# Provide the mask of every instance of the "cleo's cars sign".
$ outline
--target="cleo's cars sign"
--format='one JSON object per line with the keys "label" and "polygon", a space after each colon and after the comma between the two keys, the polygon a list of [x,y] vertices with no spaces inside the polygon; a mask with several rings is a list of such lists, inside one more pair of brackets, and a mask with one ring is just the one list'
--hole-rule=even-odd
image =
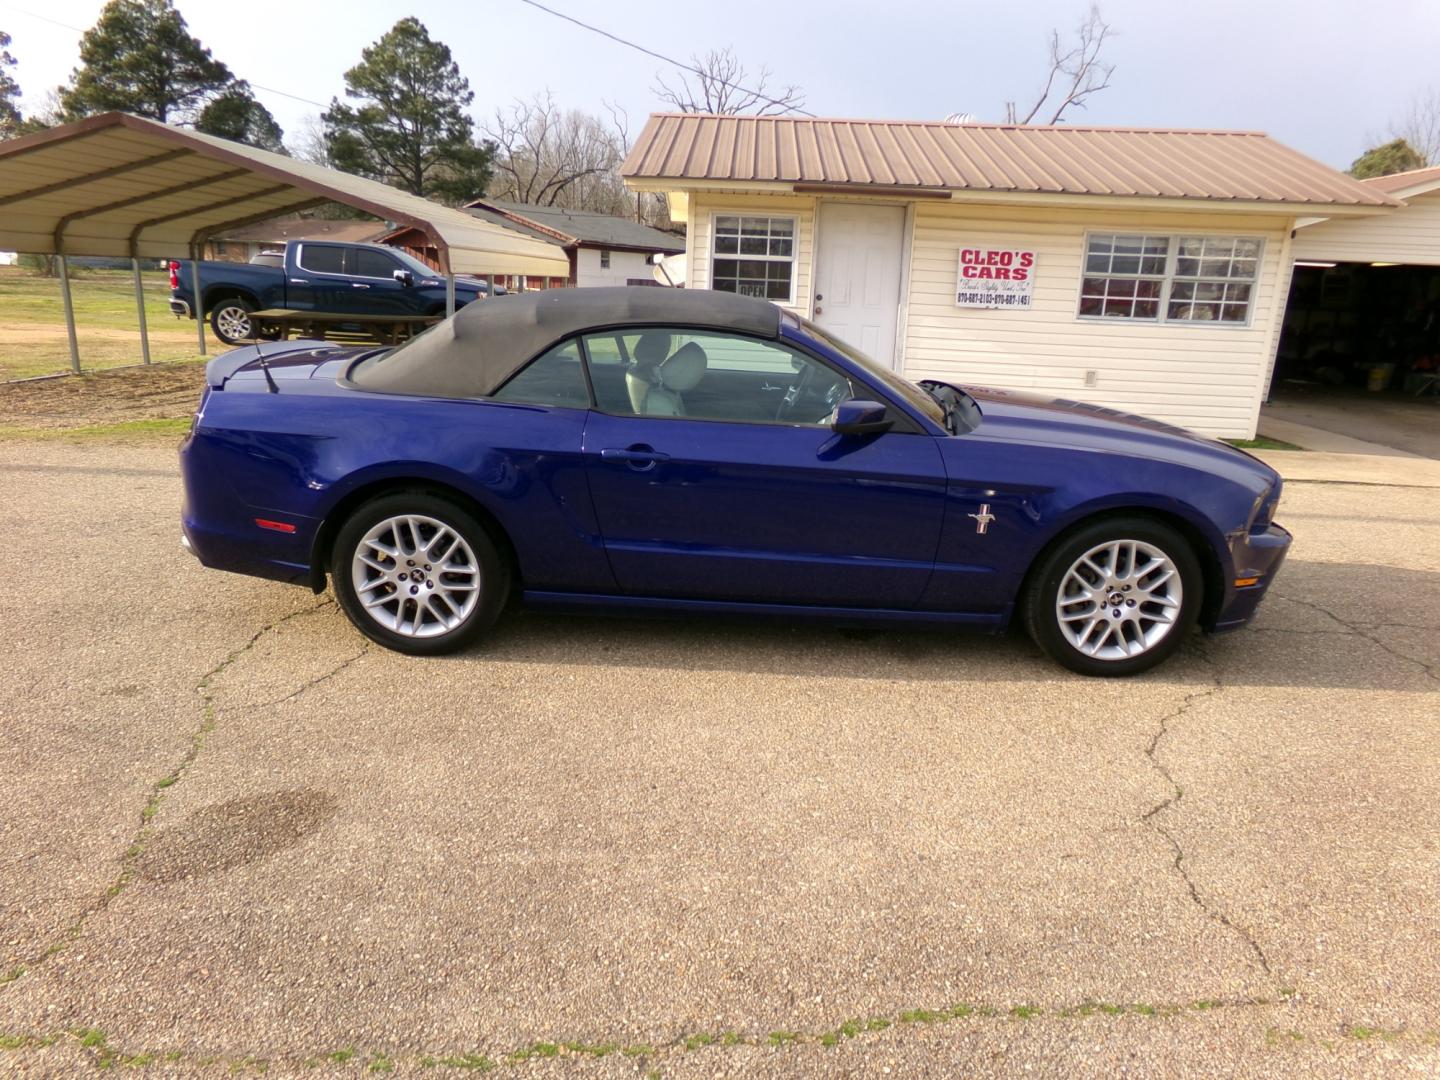
{"label": "cleo's cars sign", "polygon": [[957,307],[1029,309],[1032,305],[1033,280],[1036,257],[1033,251],[971,247],[963,247],[959,250]]}

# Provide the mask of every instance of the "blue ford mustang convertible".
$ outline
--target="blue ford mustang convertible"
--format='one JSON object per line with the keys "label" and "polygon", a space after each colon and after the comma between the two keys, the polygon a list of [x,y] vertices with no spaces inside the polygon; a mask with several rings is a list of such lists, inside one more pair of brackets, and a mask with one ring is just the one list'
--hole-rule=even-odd
{"label": "blue ford mustang convertible", "polygon": [[483,635],[512,595],[530,604],[634,613],[672,611],[882,623],[944,623],[998,632],[1016,618],[1057,662],[1086,675],[1126,675],[1149,668],[1177,649],[1190,629],[1232,630],[1252,617],[1291,541],[1272,520],[1282,485],[1275,471],[1238,450],[1167,425],[1087,404],[932,382],[912,383],[768,302],[720,293],[625,288],[550,291],[472,305],[399,349],[356,348],[301,341],[244,348],[212,360],[192,430],[182,444],[184,543],[206,566],[324,588],[328,573],[341,606],[361,633],[400,652],[438,655]]}

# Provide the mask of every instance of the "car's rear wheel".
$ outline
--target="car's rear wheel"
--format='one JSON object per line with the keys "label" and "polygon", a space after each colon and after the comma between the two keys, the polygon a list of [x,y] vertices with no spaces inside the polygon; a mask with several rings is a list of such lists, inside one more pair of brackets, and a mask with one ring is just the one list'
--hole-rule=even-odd
{"label": "car's rear wheel", "polygon": [[246,343],[254,338],[253,322],[249,314],[255,309],[247,300],[237,297],[227,297],[216,302],[210,313],[210,320],[213,331],[222,342],[231,345]]}
{"label": "car's rear wheel", "polygon": [[471,643],[493,624],[509,594],[510,570],[484,526],[463,508],[444,498],[422,492],[405,492],[383,496],[361,506],[339,529],[332,554],[331,569],[337,598],[352,623],[365,635],[391,649],[420,656],[450,653]]}
{"label": "car's rear wheel", "polygon": [[1024,602],[1026,625],[1033,640],[1052,658],[1071,670],[1087,675],[1110,676],[1132,675],[1153,668],[1177,650],[1196,621],[1203,590],[1202,572],[1195,554],[1183,536],[1162,522],[1140,517],[1103,519],[1077,530],[1049,551],[1031,576]]}

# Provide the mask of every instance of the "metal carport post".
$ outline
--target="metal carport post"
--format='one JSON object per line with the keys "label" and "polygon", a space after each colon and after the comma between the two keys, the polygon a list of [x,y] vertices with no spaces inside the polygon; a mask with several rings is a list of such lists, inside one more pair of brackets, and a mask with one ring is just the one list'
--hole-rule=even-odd
{"label": "metal carport post", "polygon": [[136,299],[142,350],[142,363],[146,365],[150,364],[151,358],[148,337],[148,330],[144,299],[140,262],[138,258],[132,257],[131,261]]}
{"label": "metal carport post", "polygon": [[65,253],[58,254],[63,307],[65,316],[72,372],[77,374],[81,371],[71,289],[68,271],[68,261]]}
{"label": "metal carport post", "polygon": [[199,345],[199,351],[201,355],[207,355],[203,298],[201,290],[199,264],[200,260],[196,244],[192,243],[190,247],[190,254],[192,278],[192,290]]}

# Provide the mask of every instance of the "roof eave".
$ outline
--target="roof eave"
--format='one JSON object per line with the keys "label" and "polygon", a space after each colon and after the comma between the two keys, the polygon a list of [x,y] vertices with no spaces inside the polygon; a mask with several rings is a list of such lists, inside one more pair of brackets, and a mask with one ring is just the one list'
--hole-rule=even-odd
{"label": "roof eave", "polygon": [[1425,195],[1440,189],[1440,178],[1438,178],[1407,187],[1393,190],[1388,193],[1393,197],[1403,202],[1415,197]]}
{"label": "roof eave", "polygon": [[1156,211],[1170,210],[1191,211],[1221,208],[1230,212],[1286,216],[1317,215],[1328,217],[1371,216],[1388,213],[1404,204],[1392,199],[1371,204],[1350,204],[1134,195],[1115,195],[971,189],[922,188],[876,185],[817,184],[806,182],[776,181],[706,180],[692,178],[625,176],[624,181],[631,190],[657,192],[686,192],[815,196],[828,194],[908,200],[921,198],[973,204],[979,203],[1082,208],[1115,207]]}

